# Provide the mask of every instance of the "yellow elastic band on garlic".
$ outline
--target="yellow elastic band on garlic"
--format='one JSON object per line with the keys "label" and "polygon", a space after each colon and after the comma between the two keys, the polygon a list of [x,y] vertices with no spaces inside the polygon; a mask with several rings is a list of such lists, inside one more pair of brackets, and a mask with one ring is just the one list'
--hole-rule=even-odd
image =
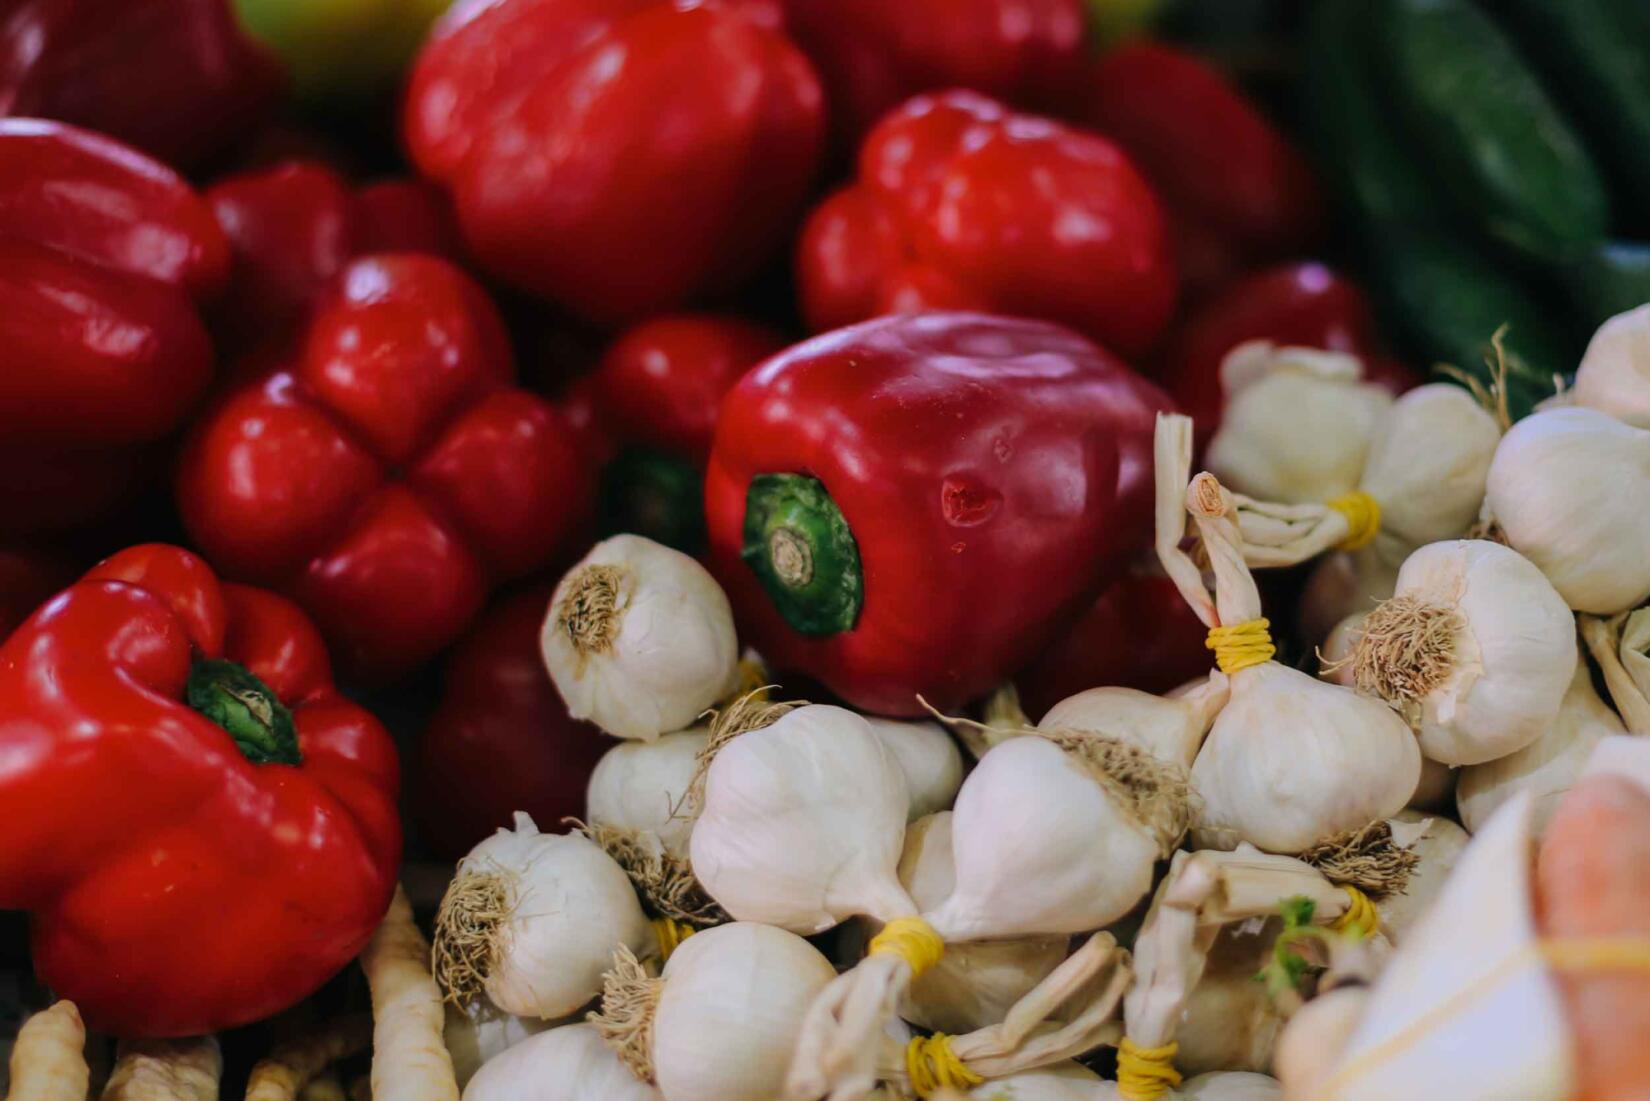
{"label": "yellow elastic band on garlic", "polygon": [[897,955],[910,966],[913,977],[920,977],[938,963],[943,956],[945,947],[943,939],[930,924],[919,917],[905,917],[890,920],[879,933],[870,940],[867,956]]}
{"label": "yellow elastic band on garlic", "polygon": [[1373,936],[1379,931],[1380,925],[1379,915],[1373,902],[1357,886],[1341,885],[1349,897],[1348,908],[1332,922],[1330,928],[1337,933],[1354,934],[1363,939]]}
{"label": "yellow elastic band on garlic", "polygon": [[1380,531],[1381,509],[1379,503],[1368,493],[1358,490],[1334,498],[1327,502],[1327,507],[1343,516],[1348,524],[1348,534],[1338,545],[1338,549],[1345,551],[1356,551],[1369,545]]}
{"label": "yellow elastic band on garlic", "polygon": [[1181,1084],[1183,1076],[1174,1068],[1173,1061],[1178,1051],[1178,1043],[1173,1041],[1156,1048],[1141,1048],[1125,1036],[1118,1049],[1117,1079],[1118,1095],[1124,1101],[1153,1101],[1166,1095],[1170,1089]]}
{"label": "yellow elastic band on garlic", "polygon": [[696,929],[692,926],[668,917],[651,918],[651,924],[655,932],[660,952],[661,963],[667,962],[671,956],[681,943],[696,933]]}
{"label": "yellow elastic band on garlic", "polygon": [[982,1084],[986,1080],[970,1068],[956,1055],[951,1046],[949,1034],[937,1033],[931,1036],[913,1038],[906,1048],[906,1068],[911,1088],[918,1097],[926,1099],[941,1089],[968,1089]]}
{"label": "yellow elastic band on garlic", "polygon": [[1269,620],[1264,617],[1228,626],[1213,627],[1208,631],[1205,646],[1215,653],[1217,666],[1228,675],[1269,661],[1277,651],[1269,635]]}

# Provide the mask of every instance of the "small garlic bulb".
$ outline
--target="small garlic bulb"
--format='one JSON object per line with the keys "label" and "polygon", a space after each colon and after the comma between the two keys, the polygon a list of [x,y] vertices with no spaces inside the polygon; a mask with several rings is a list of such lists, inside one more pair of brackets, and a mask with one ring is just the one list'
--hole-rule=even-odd
{"label": "small garlic bulb", "polygon": [[1456,385],[1437,383],[1419,387],[1399,397],[1376,429],[1359,486],[1381,504],[1380,532],[1396,544],[1396,553],[1388,554],[1391,561],[1400,561],[1413,549],[1439,540],[1459,537],[1473,525],[1481,511],[1489,469],[1502,433],[1499,424],[1471,395]]}
{"label": "small garlic bulb", "polygon": [[1402,566],[1395,596],[1375,609],[1364,622],[1351,662],[1358,688],[1397,707],[1415,727],[1424,754],[1450,766],[1476,764],[1509,754],[1535,741],[1553,723],[1575,667],[1577,649],[1573,616],[1541,572],[1516,551],[1486,540],[1463,540],[1431,544],[1415,552]]}
{"label": "small garlic bulb", "polygon": [[1538,837],[1544,832],[1548,819],[1578,778],[1597,745],[1607,737],[1627,733],[1623,723],[1596,693],[1586,661],[1579,661],[1556,716],[1543,734],[1530,744],[1506,756],[1463,768],[1455,795],[1462,825],[1476,833],[1495,811],[1518,790],[1532,794],[1532,829]]}
{"label": "small garlic bulb", "polygon": [[1282,1086],[1276,1079],[1261,1073],[1234,1071],[1205,1073],[1188,1079],[1173,1091],[1173,1096],[1181,1101],[1279,1101],[1283,1096]]}
{"label": "small garlic bulb", "polygon": [[1126,742],[1146,751],[1159,760],[1190,768],[1213,720],[1228,698],[1228,680],[1223,674],[1216,673],[1192,683],[1184,693],[1168,699],[1129,688],[1110,686],[1089,689],[1056,703],[1038,724],[1038,729],[1082,731]]}
{"label": "small garlic bulb", "polygon": [[1595,333],[1578,367],[1571,395],[1575,404],[1599,411],[1638,428],[1650,428],[1650,303],[1609,319]]}
{"label": "small garlic bulb", "polygon": [[647,740],[686,727],[736,685],[738,652],[730,604],[706,569],[687,555],[635,535],[622,534],[599,543],[557,585],[540,638],[544,664],[573,717],[590,720],[614,736]]}
{"label": "small garlic bulb", "polygon": [[866,716],[866,721],[891,752],[905,779],[909,798],[908,820],[912,821],[950,806],[962,781],[963,766],[961,753],[955,741],[936,723],[924,721],[898,721]]}
{"label": "small garlic bulb", "polygon": [[456,1079],[460,1088],[464,1087],[482,1065],[509,1048],[560,1023],[505,1014],[484,998],[479,997],[461,1008],[448,1001],[445,1007],[444,1043],[452,1059]]}
{"label": "small garlic bulb", "polygon": [[1398,813],[1389,823],[1395,842],[1418,858],[1409,870],[1404,890],[1381,895],[1375,902],[1382,931],[1391,942],[1400,945],[1417,920],[1424,914],[1447,881],[1457,859],[1470,841],[1467,831],[1448,818],[1424,815],[1414,810],[1407,809]]}
{"label": "small garlic bulb", "polygon": [[442,901],[436,924],[433,952],[435,975],[448,995],[464,1003],[482,994],[502,1011],[519,1016],[552,1019],[567,1016],[597,997],[614,951],[622,946],[643,954],[656,955],[655,936],[626,873],[606,852],[581,834],[542,834],[528,815],[517,812],[514,831],[502,829],[479,844],[461,861]]}
{"label": "small garlic bulb", "polygon": [[1233,923],[1220,931],[1210,948],[1202,975],[1187,998],[1173,1037],[1179,1046],[1174,1065],[1183,1075],[1190,1076],[1217,1071],[1262,1071],[1271,1066],[1273,1049],[1284,1022],[1265,984],[1255,980],[1269,959],[1279,928],[1277,921]]}
{"label": "small garlic bulb", "polygon": [[1014,1074],[992,1080],[973,1089],[967,1096],[980,1101],[1089,1101],[1099,1101],[1109,1095],[1105,1092],[1108,1085],[1096,1073],[1073,1061]]}
{"label": "small garlic bulb", "polygon": [[591,1024],[577,1023],[553,1028],[529,1037],[488,1060],[466,1085],[462,1101],[663,1101],[660,1091],[636,1078],[604,1042]]}
{"label": "small garlic bulb", "polygon": [[1566,407],[1540,411],[1517,422],[1501,441],[1489,474],[1485,511],[1498,523],[1507,543],[1534,563],[1573,610],[1596,615],[1609,615],[1638,606],[1650,596],[1650,557],[1641,549],[1650,544],[1650,433],[1590,408]]}
{"label": "small garlic bulb", "polygon": [[685,859],[693,821],[684,803],[697,770],[697,756],[709,740],[708,730],[697,728],[664,735],[653,742],[624,741],[605,752],[591,775],[587,789],[587,813],[591,824],[656,835],[670,855]]}
{"label": "small garlic bulb", "polygon": [[1357,489],[1377,423],[1394,401],[1386,389],[1362,381],[1362,365],[1356,358],[1341,354],[1254,341],[1234,348],[1221,367],[1228,400],[1222,422],[1208,449],[1207,465],[1237,492],[1288,504],[1321,503]]}

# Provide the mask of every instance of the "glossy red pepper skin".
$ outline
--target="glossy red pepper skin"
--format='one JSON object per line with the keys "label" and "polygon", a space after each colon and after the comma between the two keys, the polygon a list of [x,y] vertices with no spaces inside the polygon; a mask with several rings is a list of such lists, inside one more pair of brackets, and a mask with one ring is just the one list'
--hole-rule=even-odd
{"label": "glossy red pepper skin", "polygon": [[1024,108],[1052,113],[1065,109],[1080,83],[1085,50],[1086,17],[1080,0],[814,0],[785,0],[787,24],[821,73],[829,93],[832,127],[847,145],[855,144],[887,111],[914,94],[955,87],[969,88]]}
{"label": "glossy red pepper skin", "polygon": [[314,616],[347,670],[370,681],[394,677],[425,661],[457,637],[479,611],[489,587],[544,565],[582,520],[588,506],[590,473],[568,429],[548,402],[513,386],[513,363],[501,320],[479,286],[446,261],[414,254],[391,254],[354,260],[317,305],[303,348],[292,366],[226,395],[197,424],[179,464],[176,495],[185,526],[209,559],[230,575],[261,581],[290,594]]}
{"label": "glossy red pepper skin", "polygon": [[584,817],[587,780],[602,754],[615,742],[590,725],[572,720],[541,662],[539,637],[552,589],[539,586],[515,595],[492,608],[452,650],[444,666],[442,702],[419,737],[409,781],[412,806],[420,837],[438,857],[457,859],[498,828],[510,826],[514,811],[524,810],[546,829],[555,829],[567,817]]}
{"label": "glossy red pepper skin", "polygon": [[[880,319],[803,342],[746,375],[724,402],[705,487],[712,567],[731,597],[745,638],[777,667],[808,674],[857,707],[893,715],[920,714],[919,693],[937,708],[952,708],[985,694],[1036,654],[1059,624],[1101,585],[1118,554],[1150,537],[1151,426],[1167,398],[1117,360],[1077,334],[1049,323],[957,312]],[[817,482],[831,504],[770,528],[764,520],[773,475],[802,475]],[[828,508],[836,509],[857,552],[854,560],[811,534]],[[823,607],[830,614],[810,624],[779,605],[789,599],[766,575],[790,576],[808,615]],[[827,603],[858,585],[858,602]],[[851,560],[859,578],[831,564]]]}
{"label": "glossy red pepper skin", "polygon": [[1101,137],[1048,120],[1019,115],[970,91],[917,96],[892,112],[872,131],[861,150],[858,183],[826,200],[809,219],[798,246],[797,263],[802,310],[810,327],[819,332],[888,312],[962,308],[1041,318],[1067,324],[1125,356],[1151,347],[1172,315],[1177,283],[1166,221],[1155,194],[1119,148]]}
{"label": "glossy red pepper skin", "polygon": [[[399,866],[398,763],[388,734],[370,714],[336,693],[320,636],[295,605],[269,592],[220,582],[202,560],[179,548],[148,544],[116,554],[40,609],[0,649],[0,892],[0,908],[29,910],[34,966],[43,981],[78,1005],[91,1027],[132,1038],[198,1035],[269,1017],[313,992],[359,953],[388,904]],[[186,687],[202,661],[233,660],[257,677],[292,714],[301,762],[254,764],[225,729],[186,702]]]}
{"label": "glossy red pepper skin", "polygon": [[440,21],[413,68],[405,117],[406,146],[422,172],[450,187],[468,249],[488,273],[603,325],[619,324],[735,285],[780,246],[801,208],[820,158],[824,131],[823,92],[807,59],[777,28],[773,4],[693,4],[653,0],[468,0]]}
{"label": "glossy red pepper skin", "polygon": [[1312,245],[1323,229],[1325,208],[1321,192],[1308,163],[1247,97],[1212,66],[1190,53],[1163,44],[1143,42],[1127,44],[1103,57],[1093,68],[1080,114],[1086,123],[1115,139],[1131,155],[1164,198],[1177,222],[1196,226],[1182,233],[1183,241],[1195,246],[1202,266],[1213,267],[1211,241],[1218,242],[1249,264],[1277,259]]}
{"label": "glossy red pepper skin", "polygon": [[285,85],[284,74],[272,55],[241,32],[228,0],[17,0],[0,11],[0,114],[60,119],[113,136],[173,164],[196,168],[218,155],[260,123],[277,104]]}

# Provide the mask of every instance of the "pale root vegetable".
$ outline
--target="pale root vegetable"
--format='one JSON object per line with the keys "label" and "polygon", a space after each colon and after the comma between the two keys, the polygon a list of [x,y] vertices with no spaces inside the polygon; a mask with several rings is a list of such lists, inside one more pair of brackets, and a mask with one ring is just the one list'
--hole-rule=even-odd
{"label": "pale root vegetable", "polygon": [[1638,1101],[1650,1095],[1650,900],[1650,792],[1622,775],[1598,774],[1581,779],[1555,809],[1540,849],[1536,875],[1542,930],[1566,1009],[1569,1034],[1576,1049],[1576,1084],[1572,1101]]}
{"label": "pale root vegetable", "polygon": [[441,992],[430,971],[431,948],[415,923],[404,890],[398,887],[386,916],[360,957],[369,984],[373,1016],[371,1088],[372,1101],[457,1101],[459,1094],[452,1063],[443,1041],[444,1018]]}
{"label": "pale root vegetable", "polygon": [[908,820],[913,821],[951,806],[963,778],[962,756],[956,742],[936,723],[924,721],[897,721],[867,716],[867,721],[892,754],[905,779],[909,801]]}
{"label": "pale root vegetable", "polygon": [[686,859],[693,820],[685,802],[698,766],[698,757],[709,739],[709,731],[701,727],[663,735],[652,742],[624,741],[608,750],[594,768],[587,787],[587,814],[591,825],[655,834],[672,856]]}
{"label": "pale root vegetable", "polygon": [[179,1040],[121,1041],[109,1079],[101,1095],[104,1101],[217,1101],[223,1068],[222,1056],[217,1039],[209,1036]]}
{"label": "pale root vegetable", "polygon": [[446,1003],[443,1039],[452,1060],[457,1084],[463,1089],[481,1066],[504,1051],[539,1033],[563,1023],[506,1014],[481,996],[462,1008],[450,1000]]}
{"label": "pale root vegetable", "polygon": [[367,1050],[373,1041],[374,1024],[365,1015],[340,1019],[319,1030],[280,1044],[266,1057],[253,1066],[248,1082],[245,1101],[294,1101],[304,1086],[338,1062]]}
{"label": "pale root vegetable", "polygon": [[487,1061],[465,1088],[462,1101],[661,1101],[661,1094],[654,1086],[639,1080],[604,1041],[595,1025],[575,1022],[537,1033]]}
{"label": "pale root vegetable", "polygon": [[1404,849],[1417,858],[1406,871],[1404,889],[1379,896],[1375,902],[1382,930],[1394,944],[1402,945],[1419,919],[1425,914],[1447,882],[1456,862],[1470,841],[1467,831],[1450,819],[1439,816],[1428,816],[1412,809],[1406,809],[1395,816],[1390,825],[1395,835],[1400,835]]}
{"label": "pale root vegetable", "polygon": [[48,1008],[29,1017],[18,1033],[10,1058],[10,1085],[5,1101],[85,1101],[90,1084],[90,1071],[85,1058],[86,1030],[77,1008],[72,1002],[58,1001]]}
{"label": "pale root vegetable", "polygon": [[725,594],[702,565],[688,556],[636,535],[621,534],[601,542],[562,578],[554,593],[540,637],[544,664],[573,717],[590,720],[617,737],[647,740],[685,728],[737,686],[738,650],[731,610]]}
{"label": "pale root vegetable", "polygon": [[1533,799],[1533,828],[1538,838],[1561,800],[1579,776],[1597,746],[1607,737],[1626,733],[1622,722],[1595,692],[1587,662],[1579,659],[1558,713],[1547,730],[1532,743],[1508,755],[1461,769],[1456,795],[1460,820],[1468,831],[1476,832],[1515,791],[1528,791]]}
{"label": "pale root vegetable", "polygon": [[498,1008],[513,1015],[551,1019],[568,1016],[596,997],[614,950],[622,945],[645,956],[657,953],[653,931],[625,869],[584,834],[541,834],[528,814],[517,812],[513,830],[502,829],[476,846],[461,862],[442,902],[435,930],[434,973],[447,997],[464,1004],[483,994]]}
{"label": "pale root vegetable", "polygon": [[1607,320],[1594,334],[1578,367],[1571,395],[1575,404],[1607,414],[1635,427],[1650,428],[1650,303]]}

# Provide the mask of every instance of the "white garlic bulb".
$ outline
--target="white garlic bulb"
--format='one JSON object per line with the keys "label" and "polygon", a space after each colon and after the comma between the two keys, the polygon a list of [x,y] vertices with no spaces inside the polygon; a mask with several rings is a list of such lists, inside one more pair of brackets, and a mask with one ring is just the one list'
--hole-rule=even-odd
{"label": "white garlic bulb", "polygon": [[653,742],[625,741],[607,750],[594,769],[587,786],[587,813],[591,824],[656,835],[671,856],[685,859],[693,822],[684,802],[697,770],[697,756],[710,737],[703,727],[664,735]]}
{"label": "white garlic bulb", "polygon": [[1476,832],[1515,791],[1528,791],[1533,799],[1532,827],[1537,836],[1541,835],[1551,814],[1578,778],[1597,745],[1611,735],[1627,733],[1623,723],[1595,692],[1586,662],[1579,660],[1559,709],[1547,730],[1530,744],[1506,756],[1463,768],[1455,795],[1461,821],[1469,831]]}
{"label": "white garlic bulb", "polygon": [[1641,549],[1650,543],[1650,433],[1590,408],[1566,407],[1537,412],[1515,424],[1499,445],[1488,479],[1485,510],[1499,524],[1508,544],[1538,566],[1570,607],[1579,612],[1605,616],[1636,607],[1650,597],[1650,557]]}
{"label": "white garlic bulb", "polygon": [[1417,857],[1417,862],[1408,872],[1404,890],[1381,895],[1375,902],[1382,932],[1395,944],[1402,944],[1417,920],[1425,913],[1448,880],[1456,861],[1470,840],[1468,832],[1449,818],[1425,815],[1406,808],[1389,821],[1395,843]]}
{"label": "white garlic bulb", "polygon": [[1597,410],[1638,428],[1650,428],[1650,303],[1607,320],[1594,334],[1576,372],[1572,394],[1575,404]]}
{"label": "white garlic bulb", "polygon": [[1221,368],[1228,399],[1221,425],[1210,443],[1207,459],[1209,467],[1238,492],[1283,503],[1321,503],[1356,489],[1376,426],[1394,400],[1384,388],[1362,381],[1362,364],[1353,356],[1308,349],[1276,346],[1258,340],[1234,348]]}
{"label": "white garlic bulb", "polygon": [[557,584],[540,637],[544,664],[573,717],[590,720],[614,736],[649,740],[687,726],[737,684],[738,651],[730,605],[724,593],[703,566],[685,554],[635,535],[621,534],[599,543]]}
{"label": "white garlic bulb", "polygon": [[1483,503],[1489,469],[1502,434],[1496,420],[1468,393],[1458,386],[1438,383],[1421,386],[1399,397],[1376,428],[1359,487],[1381,504],[1380,531],[1399,546],[1388,558],[1399,562],[1410,550],[1438,540],[1460,537],[1477,520]]}
{"label": "white garlic bulb", "polygon": [[1232,1071],[1206,1073],[1188,1079],[1173,1091],[1173,1096],[1181,1101],[1279,1101],[1283,1096],[1282,1087],[1276,1079],[1264,1074],[1251,1072]]}
{"label": "white garlic bulb", "polygon": [[577,1022],[537,1033],[488,1060],[466,1085],[462,1101],[662,1101],[662,1094],[652,1086],[638,1080],[607,1046],[593,1025]]}
{"label": "white garlic bulb", "polygon": [[1075,1061],[997,1078],[973,1089],[968,1096],[979,1101],[1001,1101],[1008,1098],[1014,1101],[1099,1101],[1109,1095],[1104,1092],[1107,1085],[1098,1075]]}
{"label": "white garlic bulb", "polygon": [[936,723],[925,721],[899,721],[866,716],[866,720],[890,751],[905,778],[909,800],[908,820],[912,821],[950,806],[962,781],[963,765],[961,753],[955,741]]}
{"label": "white garlic bulb", "polygon": [[1573,616],[1541,572],[1515,550],[1485,540],[1463,540],[1427,545],[1411,555],[1402,568],[1394,598],[1378,607],[1365,621],[1352,660],[1358,689],[1379,696],[1404,712],[1416,731],[1424,754],[1450,766],[1474,764],[1510,754],[1536,740],[1553,723],[1575,667],[1577,650]]}
{"label": "white garlic bulb", "polygon": [[1277,921],[1236,923],[1223,928],[1210,946],[1202,974],[1187,998],[1173,1037],[1180,1047],[1175,1057],[1175,1068],[1188,1077],[1214,1071],[1263,1071],[1271,1065],[1273,1048],[1285,1022],[1265,984],[1255,978],[1271,957],[1272,946],[1280,929]]}
{"label": "white garlic bulb", "polygon": [[1163,761],[1190,768],[1215,716],[1226,703],[1229,688],[1226,676],[1217,672],[1190,685],[1185,692],[1172,698],[1159,697],[1130,688],[1110,686],[1089,689],[1056,703],[1036,726],[1041,730],[1070,730],[1081,731],[1127,742]]}
{"label": "white garlic bulb", "polygon": [[455,1077],[461,1090],[486,1061],[528,1038],[564,1022],[554,1022],[505,1014],[483,997],[478,997],[462,1008],[446,1002],[443,1041],[452,1059]]}
{"label": "white garlic bulb", "polygon": [[605,851],[581,834],[542,834],[528,815],[517,812],[514,830],[501,829],[475,847],[461,862],[441,904],[434,941],[435,975],[449,995],[465,1002],[482,993],[498,1008],[513,1015],[551,1019],[567,1016],[597,997],[614,951],[622,946],[645,955],[657,954],[654,933],[627,874]]}

